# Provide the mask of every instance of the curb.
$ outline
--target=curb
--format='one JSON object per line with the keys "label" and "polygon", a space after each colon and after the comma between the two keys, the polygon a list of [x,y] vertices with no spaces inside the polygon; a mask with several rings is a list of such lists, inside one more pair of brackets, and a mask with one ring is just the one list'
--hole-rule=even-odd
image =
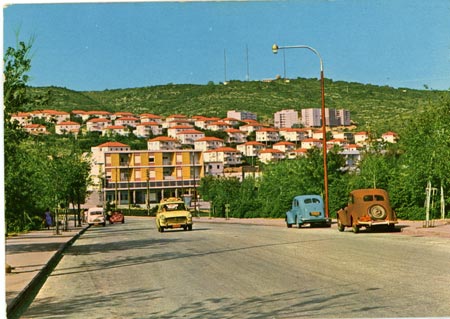
{"label": "curb", "polygon": [[57,265],[61,259],[64,251],[74,243],[89,227],[88,225],[87,227],[83,228],[68,241],[60,246],[59,248],[46,264],[36,275],[24,289],[11,301],[6,310],[7,314],[7,318],[12,319],[19,318],[20,314],[18,312],[22,306],[26,305],[30,300],[31,297],[37,294],[51,272]]}

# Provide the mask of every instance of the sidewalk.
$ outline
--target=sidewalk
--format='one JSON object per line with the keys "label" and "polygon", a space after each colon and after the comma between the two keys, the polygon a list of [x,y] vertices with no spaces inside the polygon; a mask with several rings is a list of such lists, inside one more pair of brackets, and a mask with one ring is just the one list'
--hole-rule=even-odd
{"label": "sidewalk", "polygon": [[5,257],[6,264],[13,267],[11,273],[5,273],[5,286],[7,310],[8,315],[14,313],[28,297],[32,295],[57,263],[60,259],[65,248],[69,247],[87,228],[87,224],[76,228],[70,224],[67,231],[62,231],[62,226],[60,229],[60,234],[56,235],[55,229],[35,231],[6,238]]}
{"label": "sidewalk", "polygon": [[[418,221],[400,220],[396,226],[396,230],[398,230],[398,234],[419,237],[435,237],[450,238],[450,219],[446,219],[442,220],[433,220],[430,227],[424,227],[425,223],[424,221]],[[193,217],[194,223],[198,222],[213,223],[227,223],[232,224],[234,223],[258,225],[265,226],[271,226],[286,227],[285,219],[274,219],[254,218],[244,219],[234,218],[224,219],[226,218]],[[333,220],[332,229],[337,230],[336,220]],[[349,227],[346,231],[351,231]]]}

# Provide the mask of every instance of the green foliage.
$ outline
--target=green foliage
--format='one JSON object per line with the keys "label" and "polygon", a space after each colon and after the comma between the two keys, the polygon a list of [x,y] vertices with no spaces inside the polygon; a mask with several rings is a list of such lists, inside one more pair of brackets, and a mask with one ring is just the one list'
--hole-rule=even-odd
{"label": "green foliage", "polygon": [[5,223],[7,232],[14,232],[25,231],[41,227],[43,210],[47,207],[56,207],[63,203],[66,207],[70,203],[83,203],[85,199],[90,167],[89,163],[81,156],[82,152],[73,138],[65,139],[52,136],[46,137],[30,136],[14,123],[9,120],[12,113],[23,110],[26,104],[32,104],[36,107],[42,106],[42,99],[33,100],[28,97],[26,83],[28,79],[26,72],[31,68],[31,61],[29,57],[31,45],[20,42],[18,49],[8,48],[5,55],[4,86],[5,121],[4,130],[4,145],[5,167],[4,171],[5,193]]}
{"label": "green foliage", "polygon": [[[86,92],[78,92],[63,88],[51,87],[28,89],[30,95],[48,94],[50,99],[47,107],[64,111],[81,110],[97,110],[101,109],[114,112],[127,110],[136,114],[151,113],[167,116],[173,114],[200,115],[225,118],[227,110],[244,110],[256,113],[260,121],[270,123],[273,119],[273,113],[288,108],[301,109],[321,106],[321,95],[320,82],[316,79],[306,79],[298,78],[289,81],[277,80],[268,83],[259,81],[231,81],[227,85],[210,83],[202,85],[183,84]],[[378,134],[397,129],[405,121],[414,117],[415,112],[422,109],[430,102],[438,101],[443,92],[422,90],[402,89],[337,81],[325,80],[325,100],[327,108],[348,109],[354,122],[359,124],[360,130],[368,130]]]}

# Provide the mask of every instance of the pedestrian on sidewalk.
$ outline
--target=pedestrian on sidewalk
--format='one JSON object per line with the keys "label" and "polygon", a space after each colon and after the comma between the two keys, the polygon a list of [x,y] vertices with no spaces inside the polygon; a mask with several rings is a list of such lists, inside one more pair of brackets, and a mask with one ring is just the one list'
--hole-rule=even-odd
{"label": "pedestrian on sidewalk", "polygon": [[45,225],[47,229],[51,229],[50,228],[53,224],[52,216],[49,208],[47,208],[44,214],[45,215],[44,219],[45,217]]}

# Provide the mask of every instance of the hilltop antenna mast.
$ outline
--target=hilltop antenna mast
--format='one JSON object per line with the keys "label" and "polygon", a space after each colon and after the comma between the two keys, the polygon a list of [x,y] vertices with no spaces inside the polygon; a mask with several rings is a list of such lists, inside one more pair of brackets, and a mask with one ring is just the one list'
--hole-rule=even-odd
{"label": "hilltop antenna mast", "polygon": [[249,60],[248,49],[248,45],[246,45],[246,65],[247,67],[246,80],[249,81]]}
{"label": "hilltop antenna mast", "polygon": [[226,53],[226,49],[224,49],[224,84],[228,83],[227,82],[227,68]]}

